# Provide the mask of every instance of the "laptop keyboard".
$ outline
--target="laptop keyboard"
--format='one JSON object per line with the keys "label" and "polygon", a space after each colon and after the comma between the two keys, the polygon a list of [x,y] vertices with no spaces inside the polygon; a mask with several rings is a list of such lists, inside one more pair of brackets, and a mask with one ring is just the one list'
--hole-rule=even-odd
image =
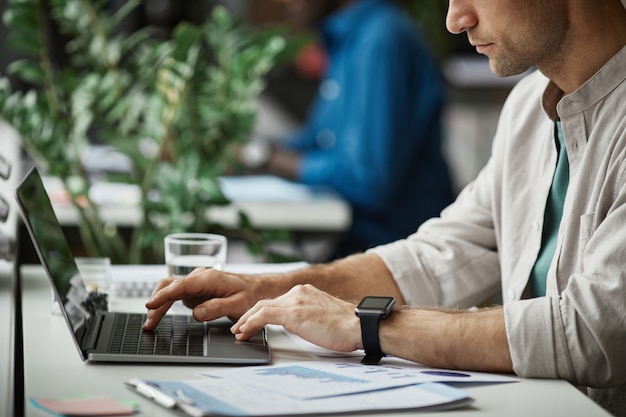
{"label": "laptop keyboard", "polygon": [[113,335],[109,349],[110,353],[131,354],[189,356],[202,356],[204,352],[204,328],[203,324],[194,320],[191,316],[179,315],[164,315],[156,330],[151,332],[143,332],[141,327],[145,320],[145,314],[133,313],[124,314],[116,313]]}

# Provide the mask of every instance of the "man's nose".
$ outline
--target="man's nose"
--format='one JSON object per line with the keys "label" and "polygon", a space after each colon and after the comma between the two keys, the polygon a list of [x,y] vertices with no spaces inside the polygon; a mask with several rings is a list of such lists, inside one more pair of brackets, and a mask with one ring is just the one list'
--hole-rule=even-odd
{"label": "man's nose", "polygon": [[458,34],[466,31],[477,24],[477,19],[470,0],[449,0],[449,6],[446,21],[446,26],[449,32],[454,34]]}

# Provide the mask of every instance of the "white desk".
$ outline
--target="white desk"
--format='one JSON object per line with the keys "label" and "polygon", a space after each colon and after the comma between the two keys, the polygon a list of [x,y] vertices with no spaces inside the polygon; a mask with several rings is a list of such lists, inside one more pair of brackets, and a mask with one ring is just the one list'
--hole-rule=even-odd
{"label": "white desk", "polygon": [[[143,365],[102,365],[86,364],[81,361],[62,318],[50,315],[50,289],[40,267],[24,266],[22,270],[23,288],[25,379],[25,397],[69,397],[81,394],[103,394],[119,400],[132,400],[140,403],[140,416],[169,416],[176,415],[139,396],[126,388],[122,382],[132,377],[139,377],[159,379],[177,379],[195,377],[197,372],[208,368],[201,366]],[[610,415],[565,381],[523,379],[517,383],[477,386],[465,388],[475,400],[472,406],[457,410],[443,412],[421,413],[414,412],[392,413],[396,415],[484,417],[533,417],[548,416],[593,417]],[[276,363],[312,359],[286,336],[272,331],[269,336],[274,359]],[[28,405],[26,409],[26,416],[49,416],[43,412]]]}

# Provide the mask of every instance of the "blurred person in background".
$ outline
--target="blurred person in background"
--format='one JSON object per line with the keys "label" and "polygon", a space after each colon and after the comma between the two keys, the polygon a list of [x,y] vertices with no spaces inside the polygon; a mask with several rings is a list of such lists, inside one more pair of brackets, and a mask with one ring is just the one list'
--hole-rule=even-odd
{"label": "blurred person in background", "polygon": [[242,148],[239,156],[245,166],[257,172],[261,171],[313,186],[330,186],[350,203],[353,213],[353,225],[342,237],[330,258],[340,257],[408,236],[424,221],[439,214],[453,199],[451,180],[441,148],[441,118],[444,101],[444,87],[437,65],[410,17],[391,0],[278,0],[284,6],[294,26],[313,28],[319,37],[327,63],[313,106],[303,127],[280,141],[264,142],[255,139]]}

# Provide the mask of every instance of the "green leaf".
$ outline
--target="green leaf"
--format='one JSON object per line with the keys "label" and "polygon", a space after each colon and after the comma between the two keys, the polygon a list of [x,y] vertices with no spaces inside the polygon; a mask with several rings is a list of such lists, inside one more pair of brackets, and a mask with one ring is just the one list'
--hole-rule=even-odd
{"label": "green leaf", "polygon": [[230,202],[223,193],[216,179],[209,177],[205,178],[204,177],[199,179],[199,198],[204,201],[212,204],[219,205],[225,205],[230,203]]}
{"label": "green leaf", "polygon": [[16,75],[23,80],[30,83],[35,84],[41,84],[44,79],[44,74],[39,65],[29,60],[19,60],[13,62],[9,65],[7,69],[8,73]]}
{"label": "green leaf", "polygon": [[28,34],[25,37],[23,33],[16,34],[18,33],[11,32],[7,37],[7,45],[17,50],[33,55],[37,55],[41,49],[41,45],[38,39],[33,35]]}
{"label": "green leaf", "polygon": [[[26,148],[53,176],[85,178],[79,159],[88,142],[89,136],[118,149],[132,161],[132,172],[118,176],[117,180],[135,183],[143,190],[142,205],[144,223],[134,230],[130,246],[133,260],[137,261],[158,247],[165,231],[207,229],[210,225],[204,214],[209,206],[228,203],[216,180],[232,162],[232,148],[246,138],[253,126],[256,97],[264,85],[263,78],[275,62],[285,41],[274,33],[252,31],[241,19],[231,16],[225,7],[216,7],[208,22],[200,26],[186,22],[177,25],[170,39],[162,41],[152,35],[151,27],[127,34],[118,27],[123,19],[140,4],[140,0],[129,0],[113,13],[107,0],[10,0],[5,16],[13,44],[36,59],[12,62],[10,71],[37,87],[27,93],[12,93],[8,82],[0,80],[0,107],[4,119],[18,127]],[[63,34],[68,60],[52,61],[45,38],[37,38],[48,30],[40,26],[37,16],[44,4],[50,9],[45,23],[56,25]],[[108,234],[95,222],[90,222],[88,230],[80,234],[94,239],[92,247],[110,250],[107,240],[120,237],[117,233]],[[257,246],[258,252],[267,255],[263,238],[249,223],[246,231]],[[41,68],[53,68],[45,77]]]}
{"label": "green leaf", "polygon": [[7,26],[15,28],[24,28],[35,27],[37,23],[36,7],[32,4],[25,3],[18,5],[13,5],[3,13],[3,21]]}
{"label": "green leaf", "polygon": [[191,53],[198,54],[198,43],[201,37],[201,32],[197,26],[187,22],[182,22],[175,27],[173,33],[173,45],[175,45],[172,56],[176,61],[187,62]]}
{"label": "green leaf", "polygon": [[110,18],[107,23],[108,29],[112,31],[117,28],[121,21],[130,15],[133,11],[135,9],[141,4],[141,0],[127,0]]}
{"label": "green leaf", "polygon": [[231,18],[230,14],[226,8],[221,5],[219,5],[214,8],[212,15],[212,21],[220,27],[224,28],[228,28],[233,25],[233,21]]}

